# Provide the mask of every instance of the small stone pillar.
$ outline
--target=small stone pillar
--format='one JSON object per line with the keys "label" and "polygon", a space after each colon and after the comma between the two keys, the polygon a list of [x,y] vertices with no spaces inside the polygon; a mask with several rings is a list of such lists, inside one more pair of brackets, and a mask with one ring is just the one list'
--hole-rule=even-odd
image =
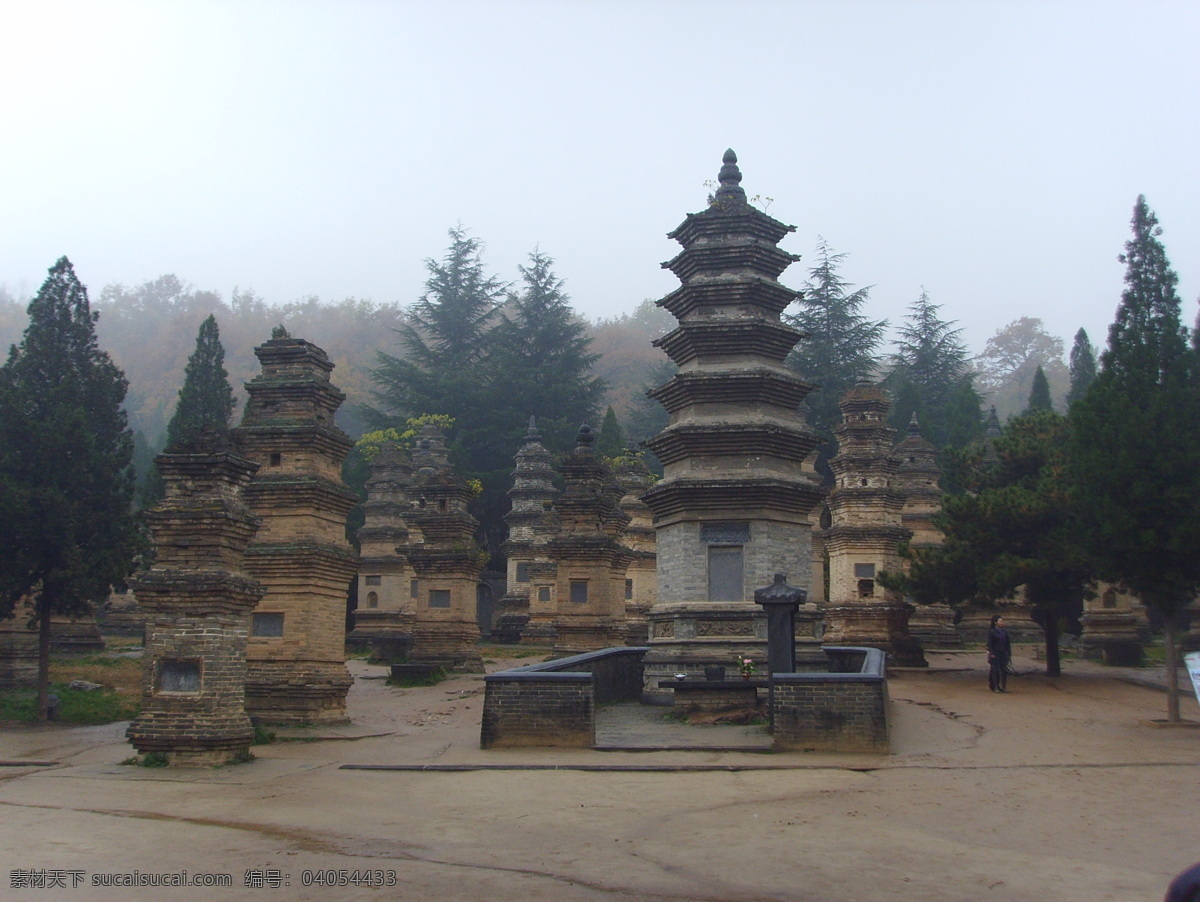
{"label": "small stone pillar", "polygon": [[251,612],[266,590],[243,570],[243,555],[259,524],[241,497],[258,465],[231,452],[224,437],[207,432],[185,450],[162,455],[156,461],[165,481],[166,498],[147,515],[156,551],[156,562],[133,582],[140,605],[147,615],[142,711],[126,733],[139,753],[164,753],[171,765],[221,765],[247,754],[254,733],[245,708],[246,652]]}
{"label": "small stone pillar", "polygon": [[785,574],[777,573],[771,586],[756,590],[754,594],[754,602],[763,607],[767,614],[767,667],[770,674],[796,672],[795,616],[799,605],[805,602],[807,593],[802,589],[788,586]]}

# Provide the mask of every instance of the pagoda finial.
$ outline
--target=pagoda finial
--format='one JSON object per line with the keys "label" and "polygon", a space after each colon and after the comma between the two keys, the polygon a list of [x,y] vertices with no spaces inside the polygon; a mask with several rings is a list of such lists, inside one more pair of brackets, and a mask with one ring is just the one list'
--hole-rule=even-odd
{"label": "pagoda finial", "polygon": [[742,175],[737,165],[737,155],[732,149],[726,149],[723,158],[723,164],[720,170],[718,178],[720,186],[715,193],[715,200],[719,203],[725,202],[746,203],[745,191],[740,186]]}
{"label": "pagoda finial", "polygon": [[529,428],[525,430],[525,438],[531,441],[541,438],[537,430],[537,417],[530,413],[529,418]]}
{"label": "pagoda finial", "polygon": [[911,415],[907,430],[907,435],[910,437],[920,437],[920,429],[916,411],[914,410]]}
{"label": "pagoda finial", "polygon": [[577,437],[577,445],[574,453],[592,453],[592,446],[596,439],[596,437],[589,425],[583,423],[580,427]]}

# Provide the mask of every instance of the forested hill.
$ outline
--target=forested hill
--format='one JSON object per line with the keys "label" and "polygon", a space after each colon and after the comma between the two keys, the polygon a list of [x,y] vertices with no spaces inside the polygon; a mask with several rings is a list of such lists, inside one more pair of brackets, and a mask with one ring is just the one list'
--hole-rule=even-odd
{"label": "forested hill", "polygon": [[[354,437],[367,428],[357,408],[372,401],[371,371],[377,365],[376,352],[403,354],[396,331],[406,319],[401,306],[351,298],[333,302],[310,297],[270,307],[252,292],[235,289],[228,298],[215,291],[198,290],[170,274],[134,287],[113,284],[91,294],[92,308],[101,314],[96,328],[100,344],[125,372],[131,384],[127,403],[132,425],[153,446],[160,444],[174,407],[188,357],[193,352],[198,326],[210,313],[216,316],[226,353],[225,364],[241,404],[246,394],[241,386],[259,371],[253,348],[270,338],[272,328],[282,323],[294,337],[305,338],[324,348],[335,365],[333,380],[348,396],[338,416],[339,424]],[[672,319],[647,300],[632,314],[587,324],[593,352],[601,354],[594,371],[609,387],[605,406],[612,404],[633,438],[644,438],[636,424],[645,409],[656,415],[642,393],[667,361],[665,354],[651,346],[651,340],[669,329]],[[20,299],[0,285],[0,347],[6,357],[9,346],[19,342],[27,322],[26,299]]]}
{"label": "forested hill", "polygon": [[[305,338],[323,347],[335,364],[334,381],[348,396],[337,418],[344,429],[355,437],[367,428],[359,406],[371,402],[377,351],[403,356],[398,330],[406,320],[403,306],[349,298],[334,302],[311,297],[271,306],[250,291],[233,290],[227,298],[215,291],[197,289],[171,274],[135,286],[109,285],[92,294],[93,308],[101,313],[97,328],[100,343],[124,370],[131,384],[127,404],[133,426],[153,448],[159,445],[172,412],[199,324],[210,314],[216,315],[226,353],[226,366],[240,401],[245,397],[242,385],[259,371],[253,348],[270,338],[272,327],[283,324],[293,336]],[[605,381],[607,390],[598,415],[609,405],[614,408],[628,440],[643,440],[662,428],[667,420],[660,407],[643,396],[646,388],[663,382],[672,374],[669,360],[650,343],[675,325],[671,317],[646,299],[629,314],[585,323],[591,352],[599,355],[592,373]],[[1025,408],[1037,366],[1044,367],[1056,408],[1061,409],[1068,385],[1063,340],[1045,333],[1039,320],[1023,316],[995,334],[971,364],[985,405],[995,404],[1002,419]],[[17,297],[0,283],[0,349],[18,342],[26,324],[26,299]]]}

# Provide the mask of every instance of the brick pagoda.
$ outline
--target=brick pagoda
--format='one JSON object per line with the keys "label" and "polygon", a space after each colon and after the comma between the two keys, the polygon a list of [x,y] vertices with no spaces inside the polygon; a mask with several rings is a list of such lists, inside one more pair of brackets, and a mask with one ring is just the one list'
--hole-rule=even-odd
{"label": "brick pagoda", "polygon": [[581,427],[574,450],[559,467],[565,487],[555,504],[561,529],[546,545],[547,555],[555,564],[555,652],[561,656],[625,644],[625,577],[633,554],[621,542],[630,517],[618,506],[623,492],[606,466],[596,457],[593,448],[595,436],[587,425]]}
{"label": "brick pagoda", "polygon": [[650,613],[650,650],[645,659],[645,700],[667,702],[670,692],[656,688],[659,681],[675,672],[702,673],[705,665],[733,665],[735,653],[765,661],[766,619],[753,601],[754,589],[771,584],[775,573],[785,573],[790,584],[808,589],[811,570],[811,512],[823,494],[805,463],[818,441],[798,409],[813,387],[788,369],[783,360],[802,335],[782,323],[779,315],[799,294],[776,280],[797,257],[776,246],[793,229],[748,204],[734,152],[725,153],[717,190],[706,211],[690,215],[670,235],[684,250],[665,265],[683,282],[680,287],[656,303],[677,318],[679,326],[656,342],[679,368],[677,375],[650,393],[669,413],[669,426],[646,443],[664,464],[664,478],[642,496],[655,518],[658,575],[657,601]]}
{"label": "brick pagoda", "polygon": [[349,638],[355,646],[367,646],[380,660],[393,660],[406,655],[412,644],[413,611],[412,573],[405,560],[396,553],[396,546],[408,542],[409,532],[406,520],[411,504],[408,493],[412,478],[412,467],[408,456],[395,442],[385,442],[368,464],[369,476],[365,483],[366,500],[362,504],[364,522],[357,532],[360,547],[357,604],[354,614],[354,627]]}
{"label": "brick pagoda", "polygon": [[408,661],[459,671],[483,672],[483,661],[476,647],[480,634],[476,618],[476,597],[484,557],[474,538],[477,522],[466,507],[475,495],[466,481],[454,472],[448,461],[443,432],[434,425],[425,425],[419,435],[413,457],[413,480],[409,489],[413,504],[405,519],[409,527],[408,541],[395,547],[396,554],[405,561],[412,574],[411,589],[413,600],[413,644]]}
{"label": "brick pagoda", "polygon": [[554,473],[551,455],[542,444],[535,418],[531,416],[524,442],[516,455],[513,487],[509,491],[511,509],[504,519],[508,527],[508,537],[503,549],[507,559],[506,592],[501,599],[501,611],[492,635],[498,641],[508,643],[519,642],[523,638],[553,640],[554,607],[548,587],[543,586],[545,598],[535,604],[531,567],[548,563],[545,546],[558,529],[553,503],[558,492],[554,485]]}
{"label": "brick pagoda", "polygon": [[908,621],[913,608],[896,591],[884,589],[876,580],[880,571],[899,572],[902,566],[897,546],[913,534],[901,524],[905,497],[896,481],[900,461],[892,454],[895,430],[886,424],[891,402],[878,384],[861,381],[839,401],[843,421],[834,429],[839,451],[829,462],[835,481],[829,500],[832,524],[824,533],[829,563],[829,598],[825,608],[825,644],[877,647],[888,653],[891,663],[906,666],[925,666],[924,654],[908,632]]}
{"label": "brick pagoda", "polygon": [[625,595],[626,645],[644,645],[648,639],[648,614],[657,597],[657,564],[655,546],[655,532],[652,512],[641,498],[654,481],[641,454],[635,449],[629,449],[614,465],[614,475],[623,492],[619,505],[631,519],[624,535],[623,542],[633,555],[626,572]]}
{"label": "brick pagoda", "polygon": [[157,555],[151,568],[137,576],[135,586],[140,606],[147,616],[142,710],[126,733],[139,752],[165,754],[172,765],[221,765],[247,755],[254,733],[245,708],[246,654],[251,612],[266,590],[244,570],[244,553],[258,525],[241,494],[258,466],[232,452],[225,438],[209,431],[191,445],[156,458],[167,495],[147,516]]}
{"label": "brick pagoda", "polygon": [[[942,490],[940,486],[941,471],[937,461],[937,449],[921,435],[917,415],[913,412],[903,439],[892,452],[898,461],[896,484],[904,498],[900,524],[912,533],[908,546],[914,549],[939,545],[943,542],[943,533],[932,521],[941,508]],[[963,646],[962,640],[954,624],[954,613],[947,603],[942,602],[928,605],[918,605],[909,620],[909,631],[923,648],[954,648]]]}
{"label": "brick pagoda", "polygon": [[346,517],[358,498],[341,480],[341,466],[353,443],[334,421],[334,414],[346,396],[329,381],[333,364],[322,349],[305,340],[291,338],[281,326],[273,331],[271,340],[254,349],[263,371],[246,385],[249,397],[241,425],[232,431],[238,450],[260,466],[245,493],[250,507],[263,523],[247,551],[246,569],[268,589],[253,615],[247,658],[246,706],[250,713],[272,723],[334,723],[346,721],[345,696],[352,682],[344,661],[347,588],[357,572],[358,560],[345,536]]}

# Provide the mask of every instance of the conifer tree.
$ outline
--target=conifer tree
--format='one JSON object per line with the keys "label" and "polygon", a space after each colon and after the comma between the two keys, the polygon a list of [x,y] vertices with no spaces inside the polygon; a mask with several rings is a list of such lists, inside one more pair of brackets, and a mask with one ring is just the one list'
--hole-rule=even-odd
{"label": "conifer tree", "polygon": [[818,449],[817,466],[829,481],[833,479],[826,462],[837,452],[832,430],[840,421],[839,403],[845,393],[861,379],[872,376],[878,363],[877,349],[883,338],[888,322],[871,320],[859,312],[869,300],[869,287],[854,289],[838,272],[846,254],[834,253],[824,238],[819,238],[815,265],[811,268],[795,313],[784,315],[785,322],[810,336],[797,344],[788,358],[788,365],[804,378],[820,387],[807,397],[809,407],[808,422],[820,432],[823,440]]}
{"label": "conifer tree", "polygon": [[131,507],[135,480],[132,466],[133,440],[122,405],[128,385],[121,371],[96,343],[96,314],[91,311],[86,291],[65,256],[56,263],[28,309],[29,322],[20,345],[13,347],[0,373],[0,497],[4,497],[0,531],[0,616],[10,616],[23,597],[31,601],[39,636],[38,717],[46,719],[51,616],[86,614],[132,572],[141,541]]}
{"label": "conifer tree", "polygon": [[1052,404],[1049,385],[1043,367],[1039,365],[1035,372],[1026,412],[1028,413],[1039,410],[1052,410]]}
{"label": "conifer tree", "polygon": [[1176,634],[1183,611],[1200,590],[1200,443],[1195,436],[1200,417],[1200,376],[1195,348],[1189,348],[1176,289],[1177,278],[1166,257],[1156,216],[1139,195],[1132,218],[1133,235],[1120,259],[1126,266],[1125,287],[1094,382],[1070,411],[1080,520],[1103,578],[1126,587],[1163,620],[1168,680],[1168,720],[1179,720],[1178,652]]}
{"label": "conifer tree", "polygon": [[609,406],[607,410],[600,429],[596,444],[596,453],[600,456],[606,458],[616,458],[623,454],[626,448],[624,433],[613,408]]}
{"label": "conifer tree", "polygon": [[1096,375],[1096,356],[1086,331],[1081,327],[1075,336],[1069,360],[1070,388],[1067,397],[1067,410],[1085,395]]}
{"label": "conifer tree", "polygon": [[909,309],[887,380],[894,397],[891,425],[902,430],[916,411],[923,435],[937,447],[962,447],[980,435],[982,421],[981,400],[968,365],[968,350],[959,337],[962,330],[952,328],[954,323],[941,320],[938,314],[940,306],[933,303],[923,288],[920,297]]}

